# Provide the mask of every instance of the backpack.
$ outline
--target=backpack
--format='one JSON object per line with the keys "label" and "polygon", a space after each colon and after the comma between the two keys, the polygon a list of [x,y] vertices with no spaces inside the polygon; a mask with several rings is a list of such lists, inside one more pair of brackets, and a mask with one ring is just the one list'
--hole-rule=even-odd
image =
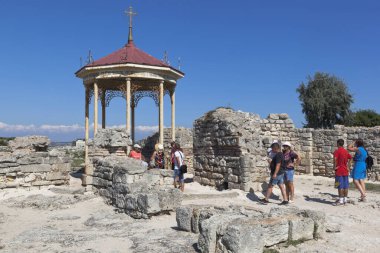
{"label": "backpack", "polygon": [[368,172],[371,172],[372,171],[373,163],[374,165],[373,157],[368,154],[368,151],[367,153],[367,157],[365,161],[366,165],[366,168]]}

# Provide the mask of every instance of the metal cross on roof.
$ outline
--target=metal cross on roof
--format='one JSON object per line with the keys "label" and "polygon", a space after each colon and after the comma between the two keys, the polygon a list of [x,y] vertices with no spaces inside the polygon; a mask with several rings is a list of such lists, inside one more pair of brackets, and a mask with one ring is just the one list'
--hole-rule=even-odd
{"label": "metal cross on roof", "polygon": [[132,32],[132,24],[133,16],[137,15],[137,13],[135,12],[133,12],[133,8],[130,6],[128,10],[125,10],[125,13],[128,17],[129,15],[129,33],[128,42],[133,41]]}

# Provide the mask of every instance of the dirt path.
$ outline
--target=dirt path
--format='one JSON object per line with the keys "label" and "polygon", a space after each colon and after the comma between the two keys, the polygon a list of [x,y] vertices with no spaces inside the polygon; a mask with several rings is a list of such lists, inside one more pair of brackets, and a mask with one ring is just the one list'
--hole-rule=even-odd
{"label": "dirt path", "polygon": [[[54,191],[48,189],[28,191],[14,189],[0,192],[0,252],[150,252],[196,252],[197,235],[176,230],[175,214],[153,217],[149,220],[134,220],[123,213],[116,213],[112,207],[105,204],[101,198],[78,190],[75,185],[68,190]],[[281,248],[280,252],[377,252],[380,244],[380,194],[374,193],[368,193],[368,203],[359,203],[353,200],[354,204],[338,207],[332,205],[336,192],[331,179],[317,177],[297,176],[296,181],[296,201],[293,205],[297,207],[324,211],[327,215],[328,228],[335,233],[328,233],[324,240],[306,242],[295,247]],[[208,187],[203,187],[196,183],[186,184],[186,195],[182,204],[242,205],[249,206],[269,211],[271,207],[279,205],[279,200],[271,200],[271,204],[265,206],[258,204],[257,198],[262,197],[261,193],[245,193],[237,190],[220,192]],[[356,191],[352,191],[348,194],[354,200],[360,196]],[[278,189],[275,194],[279,193]]]}

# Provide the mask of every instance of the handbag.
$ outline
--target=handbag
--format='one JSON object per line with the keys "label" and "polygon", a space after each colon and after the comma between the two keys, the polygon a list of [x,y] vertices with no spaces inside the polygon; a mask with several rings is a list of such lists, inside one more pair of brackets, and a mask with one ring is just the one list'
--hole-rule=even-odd
{"label": "handbag", "polygon": [[182,157],[182,152],[179,152],[180,155],[182,160],[182,164],[179,169],[181,174],[183,174],[187,173],[188,169],[187,171],[187,165],[183,164],[184,162],[183,155]]}

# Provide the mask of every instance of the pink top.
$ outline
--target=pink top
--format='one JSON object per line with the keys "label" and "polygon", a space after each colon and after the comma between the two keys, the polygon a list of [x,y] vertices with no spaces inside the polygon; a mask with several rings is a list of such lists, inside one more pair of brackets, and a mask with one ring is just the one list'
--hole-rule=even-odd
{"label": "pink top", "polygon": [[142,154],[133,150],[131,151],[130,152],[129,157],[139,160],[143,159],[142,158]]}

